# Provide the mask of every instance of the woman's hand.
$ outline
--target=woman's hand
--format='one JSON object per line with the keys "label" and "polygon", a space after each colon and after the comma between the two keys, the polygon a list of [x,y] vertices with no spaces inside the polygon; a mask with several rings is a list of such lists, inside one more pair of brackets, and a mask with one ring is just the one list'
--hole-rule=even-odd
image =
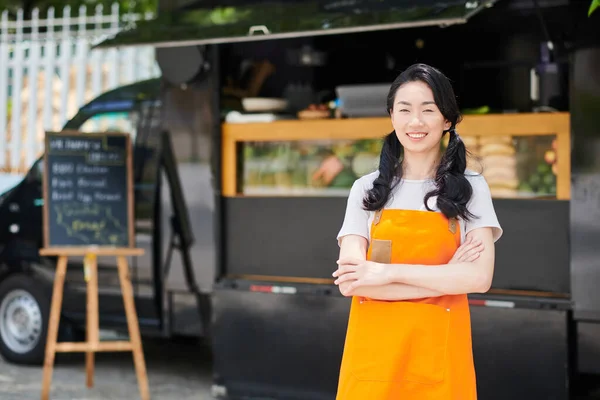
{"label": "woman's hand", "polygon": [[482,241],[478,239],[474,239],[471,237],[457,249],[452,259],[447,264],[454,264],[464,262],[472,262],[478,259],[481,253],[485,248]]}
{"label": "woman's hand", "polygon": [[337,285],[343,284],[345,282],[351,282],[342,294],[347,296],[353,292],[356,288],[364,286],[378,286],[390,283],[388,275],[386,273],[384,264],[352,258],[343,258],[337,261],[338,269],[332,275],[337,278],[334,283]]}

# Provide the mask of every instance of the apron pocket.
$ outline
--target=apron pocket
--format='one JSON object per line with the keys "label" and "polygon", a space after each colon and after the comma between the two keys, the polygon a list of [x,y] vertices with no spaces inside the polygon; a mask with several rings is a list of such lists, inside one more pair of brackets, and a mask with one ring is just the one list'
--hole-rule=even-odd
{"label": "apron pocket", "polygon": [[444,380],[446,365],[450,319],[450,312],[438,305],[400,301],[396,302],[385,302],[373,300],[367,300],[358,306],[351,361],[351,369],[354,376],[359,380],[401,383],[408,381],[426,384],[435,384]]}
{"label": "apron pocket", "polygon": [[387,264],[391,264],[392,252],[392,241],[390,240],[373,239],[371,242],[371,247],[370,260],[378,263]]}

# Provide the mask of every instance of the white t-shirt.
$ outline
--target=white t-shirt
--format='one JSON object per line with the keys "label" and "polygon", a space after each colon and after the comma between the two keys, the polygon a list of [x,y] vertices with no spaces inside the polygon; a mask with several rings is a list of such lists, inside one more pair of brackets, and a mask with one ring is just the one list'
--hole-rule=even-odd
{"label": "white t-shirt", "polygon": [[[494,241],[498,240],[503,232],[498,220],[493,206],[490,189],[484,177],[479,174],[467,170],[465,174],[473,189],[472,197],[467,205],[468,210],[475,216],[466,222],[459,218],[461,237],[461,243],[464,242],[467,233],[477,228],[486,227],[492,227]],[[344,236],[352,234],[362,236],[369,240],[370,236],[371,225],[375,212],[364,210],[362,202],[367,191],[373,187],[373,182],[380,173],[376,171],[356,180],[352,187],[348,198],[345,216],[342,227],[337,236],[338,242]],[[392,192],[384,209],[428,210],[424,204],[424,196],[435,187],[433,180],[412,180],[402,179]],[[438,211],[436,204],[436,197],[431,197],[428,202],[430,210]]]}

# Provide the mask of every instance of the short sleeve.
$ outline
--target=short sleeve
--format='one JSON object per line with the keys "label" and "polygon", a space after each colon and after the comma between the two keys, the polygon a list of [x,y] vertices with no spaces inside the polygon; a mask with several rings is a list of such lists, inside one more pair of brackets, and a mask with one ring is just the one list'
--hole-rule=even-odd
{"label": "short sleeve", "polygon": [[347,235],[358,235],[364,237],[369,241],[369,228],[368,221],[370,212],[364,209],[362,203],[366,193],[366,189],[361,179],[357,179],[354,183],[350,191],[347,203],[344,219],[340,230],[337,236],[338,245],[341,238]]}
{"label": "short sleeve", "polygon": [[491,193],[487,182],[483,176],[478,175],[469,178],[473,190],[472,197],[468,205],[468,210],[475,216],[465,223],[465,235],[475,229],[485,227],[491,227],[493,231],[493,237],[495,242],[502,236],[503,230],[499,222],[493,205]]}

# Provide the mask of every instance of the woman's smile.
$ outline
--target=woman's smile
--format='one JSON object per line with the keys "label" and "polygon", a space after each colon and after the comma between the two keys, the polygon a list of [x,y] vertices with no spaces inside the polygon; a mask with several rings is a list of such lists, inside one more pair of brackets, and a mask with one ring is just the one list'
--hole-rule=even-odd
{"label": "woman's smile", "polygon": [[415,132],[407,132],[406,135],[413,141],[419,141],[426,137],[427,136],[427,132],[417,131]]}

